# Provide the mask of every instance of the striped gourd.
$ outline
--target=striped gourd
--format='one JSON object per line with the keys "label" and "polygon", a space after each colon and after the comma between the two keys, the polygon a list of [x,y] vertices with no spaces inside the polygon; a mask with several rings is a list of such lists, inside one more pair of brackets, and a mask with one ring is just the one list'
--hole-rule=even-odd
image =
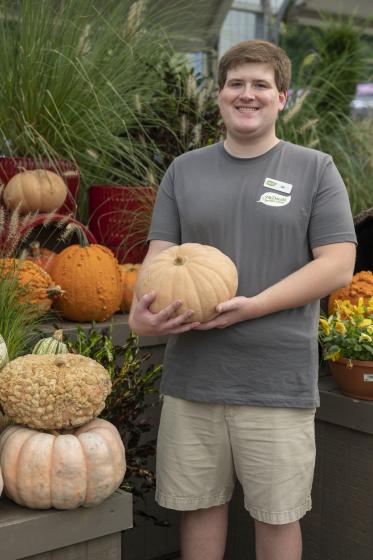
{"label": "striped gourd", "polygon": [[40,355],[45,354],[64,354],[68,353],[67,345],[63,341],[63,330],[59,329],[54,332],[53,336],[41,339],[36,344],[33,349],[32,353]]}

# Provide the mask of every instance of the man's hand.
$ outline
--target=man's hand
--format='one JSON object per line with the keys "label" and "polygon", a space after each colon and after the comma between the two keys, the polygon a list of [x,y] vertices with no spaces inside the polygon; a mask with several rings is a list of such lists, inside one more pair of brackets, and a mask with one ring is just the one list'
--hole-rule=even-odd
{"label": "man's hand", "polygon": [[184,333],[199,326],[200,322],[187,322],[193,315],[193,310],[188,310],[175,318],[174,314],[181,305],[181,301],[178,300],[169,305],[158,313],[151,313],[150,306],[156,298],[156,293],[152,292],[143,296],[137,303],[132,318],[131,316],[130,325],[131,329],[143,336],[152,336]]}
{"label": "man's hand", "polygon": [[247,298],[242,296],[238,296],[218,305],[216,309],[219,315],[207,323],[202,323],[198,326],[193,328],[200,330],[208,330],[214,328],[218,328],[222,329],[239,322],[250,319],[255,317],[255,310],[251,302],[253,298]]}

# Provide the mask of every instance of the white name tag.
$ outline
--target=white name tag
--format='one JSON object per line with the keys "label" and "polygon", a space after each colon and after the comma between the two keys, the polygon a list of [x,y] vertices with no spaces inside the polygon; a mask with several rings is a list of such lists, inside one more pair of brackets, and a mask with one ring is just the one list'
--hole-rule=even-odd
{"label": "white name tag", "polygon": [[373,374],[363,374],[363,378],[364,382],[368,383],[373,382]]}
{"label": "white name tag", "polygon": [[264,187],[270,188],[287,194],[290,194],[292,189],[292,184],[286,183],[285,182],[270,178],[266,178],[264,182]]}

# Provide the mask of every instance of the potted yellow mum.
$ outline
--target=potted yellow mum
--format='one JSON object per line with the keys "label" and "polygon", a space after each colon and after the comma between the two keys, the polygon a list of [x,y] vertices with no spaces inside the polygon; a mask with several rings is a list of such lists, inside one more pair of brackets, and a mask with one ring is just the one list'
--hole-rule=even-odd
{"label": "potted yellow mum", "polygon": [[356,305],[347,300],[336,300],[335,304],[336,310],[334,314],[327,316],[321,316],[319,322],[319,341],[321,345],[324,359],[329,362],[332,375],[340,386],[343,393],[349,396],[361,399],[373,400],[373,296],[366,304],[361,297]]}

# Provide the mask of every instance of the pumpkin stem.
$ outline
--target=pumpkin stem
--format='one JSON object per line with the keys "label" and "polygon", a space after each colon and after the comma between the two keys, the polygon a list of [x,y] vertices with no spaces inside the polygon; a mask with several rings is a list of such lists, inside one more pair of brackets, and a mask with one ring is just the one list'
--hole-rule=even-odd
{"label": "pumpkin stem", "polygon": [[60,296],[64,294],[66,292],[58,285],[52,285],[47,288],[47,297],[51,299],[53,299]]}
{"label": "pumpkin stem", "polygon": [[59,329],[55,331],[53,335],[53,338],[59,342],[62,342],[63,340],[63,329]]}
{"label": "pumpkin stem", "polygon": [[76,231],[79,243],[80,246],[84,248],[89,246],[89,243],[87,238],[84,232],[81,227],[75,224],[73,225],[75,231]]}
{"label": "pumpkin stem", "polygon": [[37,258],[41,257],[40,245],[39,241],[33,241],[29,244],[30,252],[32,257]]}

